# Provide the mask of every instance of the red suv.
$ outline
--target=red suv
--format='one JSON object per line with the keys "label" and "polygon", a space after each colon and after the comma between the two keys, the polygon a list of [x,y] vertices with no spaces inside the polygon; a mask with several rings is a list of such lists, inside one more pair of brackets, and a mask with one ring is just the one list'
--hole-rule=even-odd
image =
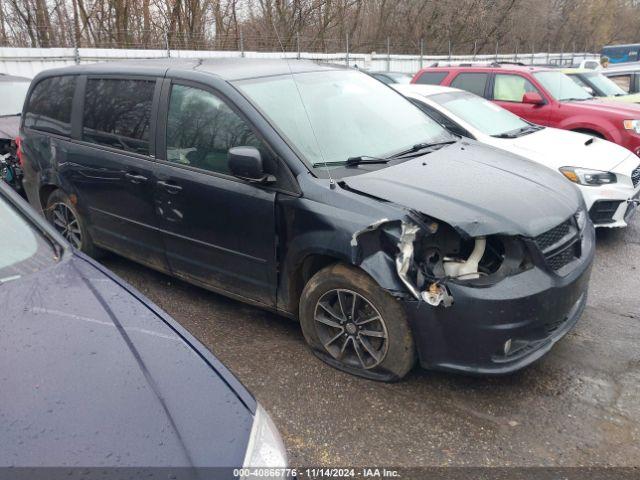
{"label": "red suv", "polygon": [[491,100],[517,115],[533,123],[591,134],[615,142],[640,156],[640,106],[608,103],[594,98],[561,71],[547,68],[500,64],[492,66],[464,66],[430,67],[421,70],[412,78],[412,83],[443,85],[466,90]]}

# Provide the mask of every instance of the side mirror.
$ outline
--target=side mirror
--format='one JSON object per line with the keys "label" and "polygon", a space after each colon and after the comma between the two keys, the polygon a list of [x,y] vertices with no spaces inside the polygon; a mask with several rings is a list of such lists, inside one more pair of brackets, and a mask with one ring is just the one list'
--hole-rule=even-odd
{"label": "side mirror", "polygon": [[542,105],[546,103],[539,93],[535,92],[525,92],[522,99],[522,103],[526,104],[537,105]]}
{"label": "side mirror", "polygon": [[231,172],[234,176],[249,182],[266,184],[275,182],[275,177],[264,172],[263,162],[260,151],[254,147],[242,146],[240,147],[233,147],[228,150],[228,165]]}

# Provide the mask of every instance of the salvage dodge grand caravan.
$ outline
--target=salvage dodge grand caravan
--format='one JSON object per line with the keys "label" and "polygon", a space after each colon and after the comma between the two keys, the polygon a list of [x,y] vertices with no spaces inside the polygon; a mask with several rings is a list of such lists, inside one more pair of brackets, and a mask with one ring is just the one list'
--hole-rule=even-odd
{"label": "salvage dodge grand caravan", "polygon": [[358,71],[303,61],[233,59],[223,60],[169,60],[81,66],[43,72],[33,82],[22,117],[20,154],[25,170],[24,183],[29,199],[76,248],[95,256],[104,248],[208,289],[299,319],[305,338],[316,355],[334,367],[369,378],[389,381],[403,377],[418,359],[422,367],[487,374],[512,372],[538,359],[576,323],[585,305],[594,248],[594,233],[579,192],[555,172],[495,148],[453,136],[392,89]]}

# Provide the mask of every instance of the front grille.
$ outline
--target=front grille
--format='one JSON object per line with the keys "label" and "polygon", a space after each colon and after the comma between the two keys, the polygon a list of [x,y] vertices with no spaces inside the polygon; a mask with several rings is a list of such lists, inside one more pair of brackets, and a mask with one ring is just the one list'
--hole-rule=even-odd
{"label": "front grille", "polygon": [[600,224],[613,223],[614,221],[613,217],[618,209],[622,201],[618,200],[597,200],[592,206],[589,211],[589,216],[594,224]]}
{"label": "front grille", "polygon": [[580,257],[580,238],[578,229],[575,221],[572,216],[571,218],[534,238],[535,243],[541,251],[547,264],[552,270],[557,271],[561,269],[576,259]]}
{"label": "front grille", "polygon": [[574,246],[572,246],[566,249],[561,251],[553,256],[547,257],[547,264],[555,271],[560,269],[572,261],[577,258]]}
{"label": "front grille", "polygon": [[640,183],[640,163],[633,171],[631,175],[631,177],[634,188]]}
{"label": "front grille", "polygon": [[571,229],[571,222],[572,221],[568,220],[564,222],[546,232],[543,233],[535,238],[535,241],[540,249],[544,251],[553,245],[557,243],[570,233]]}

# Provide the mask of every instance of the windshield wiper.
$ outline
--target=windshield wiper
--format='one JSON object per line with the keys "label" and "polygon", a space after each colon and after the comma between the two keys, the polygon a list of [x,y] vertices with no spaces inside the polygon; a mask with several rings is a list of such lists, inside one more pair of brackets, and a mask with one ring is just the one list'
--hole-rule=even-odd
{"label": "windshield wiper", "polygon": [[543,127],[535,125],[529,125],[522,127],[515,130],[505,132],[501,134],[491,135],[495,138],[517,138],[524,135],[537,131],[543,128]]}
{"label": "windshield wiper", "polygon": [[21,116],[21,112],[19,112],[17,113],[4,114],[0,115],[0,117],[4,117]]}
{"label": "windshield wiper", "polygon": [[589,97],[585,98],[566,98],[561,100],[562,102],[573,101],[584,101],[593,99],[595,97]]}
{"label": "windshield wiper", "polygon": [[346,166],[354,166],[362,164],[377,164],[388,163],[392,158],[382,158],[364,155],[362,156],[349,157],[346,161]]}
{"label": "windshield wiper", "polygon": [[457,140],[451,140],[447,141],[430,143],[420,143],[416,144],[409,148],[392,155],[390,158],[395,159],[400,158],[404,158],[414,156],[421,155],[423,150],[440,148],[446,145],[449,145],[457,142]]}

